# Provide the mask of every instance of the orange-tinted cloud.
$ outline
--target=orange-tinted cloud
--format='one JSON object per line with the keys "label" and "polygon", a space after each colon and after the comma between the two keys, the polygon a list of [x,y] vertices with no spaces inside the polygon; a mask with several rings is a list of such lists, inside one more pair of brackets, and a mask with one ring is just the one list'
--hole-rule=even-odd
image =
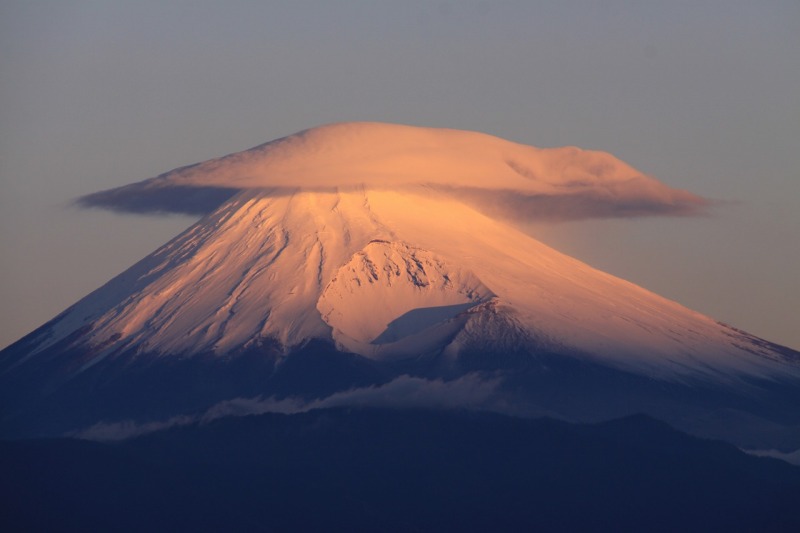
{"label": "orange-tinted cloud", "polygon": [[152,179],[82,197],[78,201],[79,205],[131,212],[171,212],[201,214],[210,212],[241,189],[264,189],[276,195],[303,190],[345,190],[351,188],[421,190],[435,190],[468,203],[493,216],[525,220],[545,219],[558,220],[600,217],[634,217],[652,215],[687,215],[704,211],[708,201],[686,191],[671,188],[607,153],[570,147],[542,149],[519,144],[476,132],[372,123],[343,123],[314,128],[237,153],[170,171]]}

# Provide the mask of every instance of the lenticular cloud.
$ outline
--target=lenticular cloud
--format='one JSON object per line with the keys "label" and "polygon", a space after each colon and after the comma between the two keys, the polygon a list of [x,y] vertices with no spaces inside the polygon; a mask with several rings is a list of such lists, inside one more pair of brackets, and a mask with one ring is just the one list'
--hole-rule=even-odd
{"label": "lenticular cloud", "polygon": [[168,212],[202,214],[210,212],[244,189],[261,189],[268,195],[291,194],[298,191],[327,191],[359,188],[377,190],[435,190],[465,202],[490,215],[513,220],[570,220],[587,218],[696,214],[706,207],[707,201],[686,191],[672,189],[607,153],[569,147],[544,149],[515,143],[477,132],[375,123],[340,123],[310,129],[240,152],[173,170],[148,180],[82,197],[78,201],[80,205],[129,212]]}

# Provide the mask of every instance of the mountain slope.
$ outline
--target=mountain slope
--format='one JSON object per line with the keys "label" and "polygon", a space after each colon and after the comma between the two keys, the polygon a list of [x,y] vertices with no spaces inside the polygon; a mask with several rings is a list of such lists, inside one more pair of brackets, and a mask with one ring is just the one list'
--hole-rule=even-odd
{"label": "mountain slope", "polygon": [[[96,352],[78,371],[111,354],[119,346],[156,354],[224,353],[267,340],[277,342],[287,351],[312,339],[334,340],[344,350],[379,359],[391,354],[411,356],[427,349],[458,348],[449,339],[478,314],[465,311],[490,300],[537,342],[567,347],[611,364],[664,378],[704,375],[714,379],[734,379],[739,373],[764,377],[798,370],[784,352],[774,351],[713,320],[556,252],[517,230],[432,191],[378,191],[362,189],[352,191],[275,193],[271,191],[243,191],[207,218],[77,304],[43,330],[32,356],[81,328],[89,328],[80,340]],[[465,333],[455,343],[470,342]],[[492,339],[490,330],[478,333]]]}
{"label": "mountain slope", "polygon": [[[800,414],[793,407],[800,398],[800,354],[734,329],[557,252],[489,214],[486,203],[467,201],[451,188],[480,181],[488,199],[512,186],[543,194],[583,195],[604,190],[640,202],[679,194],[603,156],[571,150],[544,153],[480,134],[358,124],[326,127],[203,164],[176,170],[144,183],[144,189],[230,185],[236,192],[192,227],[37,330],[0,353],[0,399],[8,408],[2,420],[5,434],[51,434],[81,429],[99,422],[148,421],[197,414],[234,398],[297,396],[309,400],[354,388],[384,385],[404,375],[451,380],[476,371],[490,380],[502,373],[505,409],[590,420],[645,410],[676,422],[726,409],[790,427],[792,443],[800,432]],[[507,161],[513,154],[538,172],[521,172]],[[497,183],[481,179],[496,174]]]}

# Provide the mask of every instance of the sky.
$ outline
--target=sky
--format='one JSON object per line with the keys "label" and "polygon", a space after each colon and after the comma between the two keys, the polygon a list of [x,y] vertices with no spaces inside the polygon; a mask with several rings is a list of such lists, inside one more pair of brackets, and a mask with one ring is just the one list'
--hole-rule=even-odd
{"label": "sky", "polygon": [[434,1],[152,2],[0,0],[0,269],[0,347],[20,338],[173,237],[193,221],[191,217],[126,215],[74,206],[77,197],[151,177],[173,168],[236,152],[309,127],[332,122],[362,120],[475,130],[543,148],[570,145],[609,152],[672,187],[688,190],[714,201],[710,212],[699,216],[634,218],[529,224],[525,230],[559,250],[729,324],[800,350],[800,125],[800,4],[795,0],[634,2],[608,1]]}

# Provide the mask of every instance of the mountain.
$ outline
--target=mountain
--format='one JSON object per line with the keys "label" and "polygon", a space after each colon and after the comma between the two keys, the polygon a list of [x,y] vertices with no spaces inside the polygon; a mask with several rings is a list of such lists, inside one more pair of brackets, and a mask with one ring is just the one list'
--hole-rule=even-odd
{"label": "mountain", "polygon": [[0,442],[0,472],[4,481],[0,507],[6,525],[14,530],[39,531],[110,530],[276,531],[321,530],[374,531],[644,531],[796,531],[800,524],[800,468],[775,460],[748,456],[727,443],[692,438],[646,416],[634,416],[597,425],[575,425],[549,419],[529,420],[487,413],[338,408],[288,416],[276,414],[228,418],[210,423],[169,429],[114,444],[65,439]]}
{"label": "mountain", "polygon": [[[442,391],[480,383],[478,398],[465,392],[463,401],[475,408],[587,421],[645,412],[695,433],[727,439],[742,446],[796,449],[800,440],[800,354],[732,328],[555,251],[517,229],[513,221],[563,211],[572,216],[691,211],[703,202],[689,193],[669,188],[609,155],[572,148],[538,149],[471,132],[358,123],[319,127],[247,151],[172,171],[150,180],[88,197],[85,203],[138,210],[151,199],[155,207],[186,210],[186,200],[209,212],[195,225],[0,354],[0,398],[4,406],[2,434],[8,436],[60,435],[104,424],[149,424],[202,415],[236,401],[251,400],[263,411],[270,402],[294,401],[294,409],[325,401],[370,403],[389,390],[395,402],[438,402]],[[417,383],[410,393],[397,384]]]}

